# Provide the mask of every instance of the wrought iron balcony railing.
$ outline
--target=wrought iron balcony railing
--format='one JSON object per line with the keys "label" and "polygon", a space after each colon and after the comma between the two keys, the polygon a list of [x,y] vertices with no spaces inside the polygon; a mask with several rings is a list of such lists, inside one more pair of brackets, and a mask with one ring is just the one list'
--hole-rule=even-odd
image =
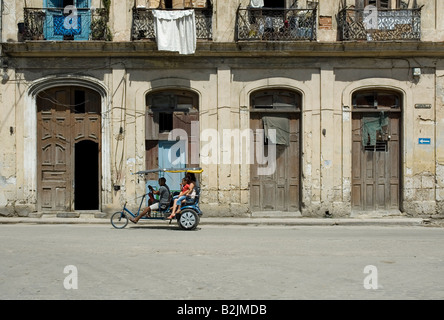
{"label": "wrought iron balcony railing", "polygon": [[239,9],[237,15],[237,40],[255,40],[280,41],[316,40],[317,36],[317,13],[316,9],[277,9],[257,8]]}
{"label": "wrought iron balcony railing", "polygon": [[[132,40],[154,40],[156,36],[155,37],[154,22],[153,9],[141,8],[133,8],[132,38]],[[211,40],[213,35],[212,30],[212,21],[213,13],[211,8],[195,8],[196,36],[197,39],[206,40]]]}
{"label": "wrought iron balcony railing", "polygon": [[66,15],[63,8],[24,8],[23,40],[52,40],[56,41],[67,40],[110,40],[110,36],[109,29],[107,25],[108,21],[108,17],[105,9],[94,9],[96,10],[77,8],[77,14]]}
{"label": "wrought iron balcony railing", "polygon": [[374,41],[421,41],[421,8],[412,9],[385,9],[378,10],[375,16],[376,22],[370,19],[363,10],[352,9],[346,8],[340,11],[338,17],[338,23],[339,39],[343,41],[357,40]]}

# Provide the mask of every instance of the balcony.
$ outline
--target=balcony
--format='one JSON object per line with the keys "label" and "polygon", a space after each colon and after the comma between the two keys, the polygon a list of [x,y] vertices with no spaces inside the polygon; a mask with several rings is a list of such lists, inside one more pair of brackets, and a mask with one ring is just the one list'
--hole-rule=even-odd
{"label": "balcony", "polygon": [[108,21],[108,14],[106,9],[94,9],[96,10],[77,8],[77,14],[66,15],[63,8],[24,8],[24,22],[22,33],[24,40],[50,40],[54,41],[71,40],[85,41],[90,40],[110,40],[111,36],[107,25]]}
{"label": "balcony", "polygon": [[376,28],[371,28],[366,22],[366,16],[363,10],[346,8],[340,11],[338,15],[338,22],[339,40],[346,41],[362,40],[365,41],[421,41],[421,7],[414,9],[397,9],[385,10],[381,9],[377,11],[377,20],[375,23]]}
{"label": "balcony", "polygon": [[317,22],[317,9],[288,9],[254,8],[240,9],[239,7],[237,15],[237,40],[242,41],[244,40],[249,41],[257,40],[272,41],[285,41],[316,40],[317,34],[316,24]]}
{"label": "balcony", "polygon": [[[154,27],[155,19],[154,21],[153,10],[156,9],[140,8],[136,8],[136,6],[133,10],[133,17],[132,32],[131,34],[132,40],[155,40],[156,37]],[[212,40],[212,20],[213,12],[211,7],[209,8],[195,8],[196,38],[202,40]]]}

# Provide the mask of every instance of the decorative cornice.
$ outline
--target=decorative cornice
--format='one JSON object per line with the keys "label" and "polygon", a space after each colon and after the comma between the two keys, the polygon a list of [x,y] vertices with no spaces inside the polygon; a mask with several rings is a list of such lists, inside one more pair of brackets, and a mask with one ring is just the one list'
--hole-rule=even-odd
{"label": "decorative cornice", "polygon": [[152,41],[116,42],[94,41],[62,41],[58,42],[44,41],[28,41],[13,43],[2,43],[3,54],[12,57],[141,57],[232,57],[300,57],[368,57],[376,58],[383,57],[444,57],[444,42],[370,42],[364,41],[342,42],[261,42],[257,41],[241,42],[214,42],[206,41],[198,42],[196,54],[185,56],[174,52],[158,51],[156,43]]}

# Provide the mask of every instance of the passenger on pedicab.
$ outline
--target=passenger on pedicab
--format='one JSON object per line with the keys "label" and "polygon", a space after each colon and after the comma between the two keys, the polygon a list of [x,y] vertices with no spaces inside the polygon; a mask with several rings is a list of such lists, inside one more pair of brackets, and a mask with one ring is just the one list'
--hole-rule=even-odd
{"label": "passenger on pedicab", "polygon": [[192,198],[194,198],[196,194],[196,179],[194,173],[187,173],[185,178],[182,181],[182,187],[181,191],[179,195],[174,197],[173,199],[175,198],[173,205],[172,212],[170,216],[166,219],[172,219],[174,218],[176,214],[180,213],[181,209],[181,205],[186,202],[187,197]]}
{"label": "passenger on pedicab", "polygon": [[158,179],[159,187],[160,185],[159,190],[154,190],[151,185],[149,188],[151,192],[152,193],[160,196],[160,200],[154,200],[154,203],[145,208],[142,213],[134,218],[130,217],[129,220],[134,223],[137,223],[142,217],[146,215],[149,217],[151,216],[151,211],[155,211],[159,210],[160,207],[165,206],[169,206],[170,200],[170,190],[169,188],[166,184],[166,178],[162,177]]}

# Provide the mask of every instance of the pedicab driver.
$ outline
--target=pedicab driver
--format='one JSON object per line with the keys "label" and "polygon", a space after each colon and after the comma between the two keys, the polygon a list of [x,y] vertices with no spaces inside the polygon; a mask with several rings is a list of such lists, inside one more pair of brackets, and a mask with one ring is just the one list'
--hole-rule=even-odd
{"label": "pedicab driver", "polygon": [[130,219],[133,223],[137,223],[142,217],[146,215],[149,217],[152,210],[153,211],[159,210],[159,207],[166,206],[168,207],[170,202],[170,190],[168,186],[166,184],[166,180],[164,177],[160,177],[158,181],[159,185],[159,190],[154,190],[150,185],[149,187],[150,191],[154,194],[160,196],[159,200],[155,200],[156,202],[149,206],[144,209],[143,212],[134,218],[131,217]]}

